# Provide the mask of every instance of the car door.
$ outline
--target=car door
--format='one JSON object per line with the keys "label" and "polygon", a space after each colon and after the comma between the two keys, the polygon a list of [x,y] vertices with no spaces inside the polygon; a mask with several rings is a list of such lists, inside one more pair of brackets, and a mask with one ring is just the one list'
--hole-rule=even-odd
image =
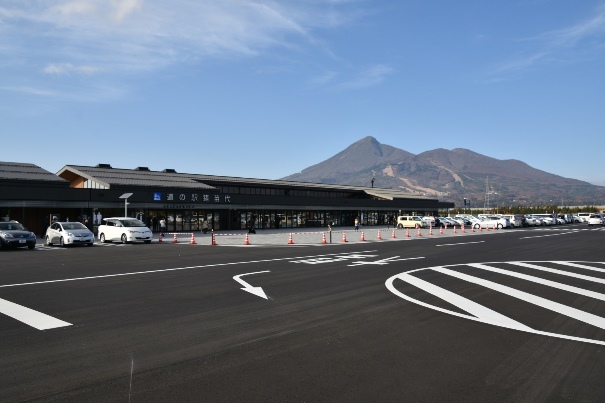
{"label": "car door", "polygon": [[49,228],[48,234],[50,243],[58,243],[60,238],[60,233],[61,227],[59,223],[53,223]]}

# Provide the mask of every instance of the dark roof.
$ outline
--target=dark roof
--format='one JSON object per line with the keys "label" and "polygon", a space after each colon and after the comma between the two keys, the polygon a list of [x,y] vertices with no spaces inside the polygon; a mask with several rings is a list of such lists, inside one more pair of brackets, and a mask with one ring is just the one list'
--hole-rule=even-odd
{"label": "dark roof", "polygon": [[67,172],[74,173],[87,179],[95,181],[109,188],[113,185],[122,186],[142,186],[165,187],[173,187],[203,189],[214,189],[214,187],[205,184],[194,180],[190,177],[185,176],[181,174],[169,173],[146,170],[110,168],[99,166],[94,167],[67,165],[56,174],[65,177]]}
{"label": "dark roof", "polygon": [[6,162],[0,162],[0,180],[16,180],[54,182],[67,182],[66,180],[33,164],[28,163]]}
{"label": "dark roof", "polygon": [[427,197],[394,189],[389,189],[355,186],[291,181],[220,176],[196,174],[178,173],[173,170],[153,171],[149,170],[112,168],[105,164],[100,164],[95,167],[84,166],[66,165],[57,175],[65,177],[69,172],[98,182],[109,188],[113,185],[120,185],[164,187],[176,187],[206,189],[213,189],[217,185],[226,186],[256,186],[286,188],[292,189],[296,188],[310,190],[326,190],[365,193],[372,196],[389,200],[400,199],[413,199],[434,200]]}

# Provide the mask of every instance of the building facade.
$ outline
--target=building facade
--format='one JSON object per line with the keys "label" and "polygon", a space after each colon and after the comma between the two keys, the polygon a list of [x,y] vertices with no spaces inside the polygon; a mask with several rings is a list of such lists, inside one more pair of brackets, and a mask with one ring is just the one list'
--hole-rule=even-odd
{"label": "building facade", "polygon": [[160,220],[165,219],[168,232],[189,232],[201,230],[204,223],[214,230],[237,230],[252,227],[257,229],[341,226],[352,226],[357,217],[364,226],[383,225],[398,214],[436,215],[441,211],[453,208],[454,204],[392,189],[271,180],[179,173],[172,169],[153,171],[145,167],[130,169],[113,168],[108,164],[89,166],[66,165],[55,175],[32,164],[0,162],[0,219],[16,219],[40,235],[51,220],[79,220],[94,229],[104,217],[125,215],[138,218],[155,231],[159,231]]}

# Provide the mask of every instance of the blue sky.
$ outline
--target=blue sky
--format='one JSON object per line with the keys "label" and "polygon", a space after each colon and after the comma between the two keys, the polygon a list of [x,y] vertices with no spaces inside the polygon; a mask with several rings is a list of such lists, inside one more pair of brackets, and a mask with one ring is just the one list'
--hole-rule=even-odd
{"label": "blue sky", "polygon": [[172,168],[180,172],[273,179],[287,176],[326,159],[366,136],[416,154],[436,148],[466,148],[497,159],[517,159],[551,173],[605,186],[604,152],[605,126],[605,1],[549,0],[490,1],[478,0],[284,0],[280,1],[210,0],[0,0],[0,115],[1,161],[32,162],[54,173],[67,164],[84,165],[107,163],[120,168],[148,167],[153,170]]}

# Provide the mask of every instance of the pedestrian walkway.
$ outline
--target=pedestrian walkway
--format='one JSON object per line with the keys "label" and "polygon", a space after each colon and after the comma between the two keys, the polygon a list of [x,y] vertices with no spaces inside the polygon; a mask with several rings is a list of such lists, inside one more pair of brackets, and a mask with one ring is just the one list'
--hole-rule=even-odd
{"label": "pedestrian walkway", "polygon": [[[290,246],[315,246],[342,244],[402,241],[418,239],[457,237],[482,233],[495,233],[500,232],[504,230],[477,230],[456,228],[440,229],[396,229],[377,226],[379,227],[366,227],[356,231],[352,228],[334,228],[331,232],[325,228],[301,228],[257,229],[255,233],[249,234],[247,230],[219,231],[214,231],[214,246],[240,246],[244,247],[285,245]],[[162,243],[194,244],[199,245],[213,245],[212,233],[203,234],[199,231],[191,233],[163,234]],[[160,233],[154,233],[154,243],[158,242]]]}

